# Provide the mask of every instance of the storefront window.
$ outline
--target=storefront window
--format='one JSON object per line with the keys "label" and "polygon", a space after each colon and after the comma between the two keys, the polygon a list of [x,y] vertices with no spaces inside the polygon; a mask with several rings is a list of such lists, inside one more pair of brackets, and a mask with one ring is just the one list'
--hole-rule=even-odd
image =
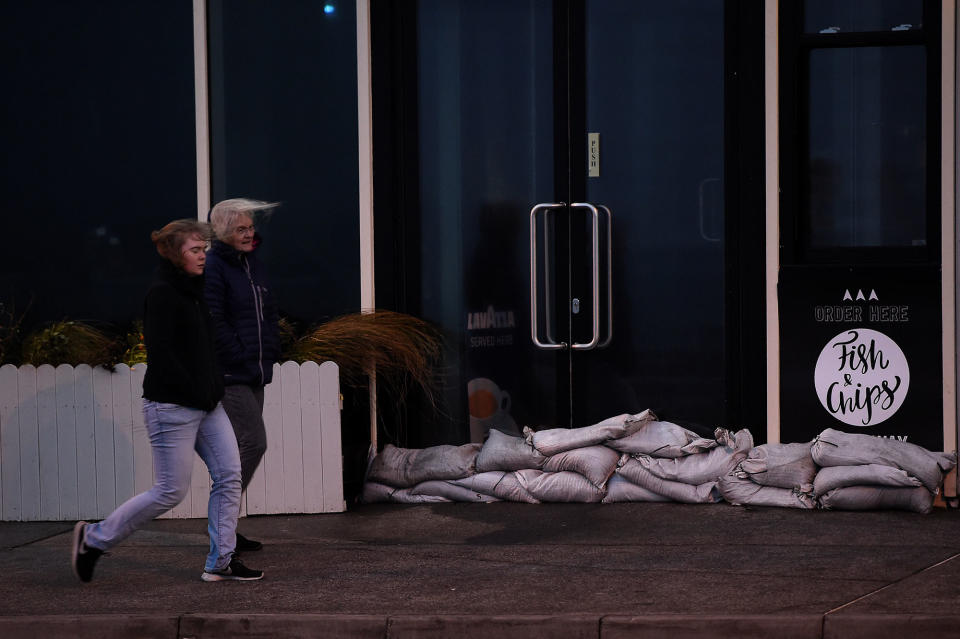
{"label": "storefront window", "polygon": [[923,46],[828,48],[811,50],[809,57],[809,147],[807,156],[809,241],[810,248],[925,246],[927,237],[927,201],[926,53]]}
{"label": "storefront window", "polygon": [[209,4],[212,200],[241,197],[283,202],[281,207],[259,228],[265,239],[259,253],[269,269],[283,315],[311,323],[360,308],[359,248],[356,29],[356,9],[354,1],[323,2],[289,0],[279,3],[266,0],[212,0]]}
{"label": "storefront window", "polygon": [[192,3],[188,0],[148,3],[104,0],[94,3],[50,2],[5,3],[0,28],[2,102],[2,187],[4,246],[0,254],[0,303],[19,314],[29,306],[28,325],[66,318],[124,323],[142,315],[142,301],[157,259],[149,234],[171,219],[196,216],[195,118]]}

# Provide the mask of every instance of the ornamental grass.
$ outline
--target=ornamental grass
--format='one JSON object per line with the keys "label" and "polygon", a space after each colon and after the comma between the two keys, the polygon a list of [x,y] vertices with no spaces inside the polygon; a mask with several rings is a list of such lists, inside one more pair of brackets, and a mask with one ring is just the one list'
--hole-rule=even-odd
{"label": "ornamental grass", "polygon": [[106,331],[101,330],[89,323],[71,320],[61,320],[50,324],[29,334],[23,341],[21,356],[21,364],[31,364],[37,366],[44,364],[57,365],[66,363],[75,366],[86,363],[92,367],[102,366],[112,371],[118,362],[122,348],[118,339]]}
{"label": "ornamental grass", "polygon": [[[418,387],[432,407],[436,408],[438,395],[438,365],[441,359],[443,341],[441,332],[428,322],[410,315],[386,310],[375,311],[343,315],[312,328],[302,335],[288,341],[284,358],[301,363],[307,361],[333,361],[339,364],[341,383],[356,388],[363,388],[369,384],[369,376],[375,376],[379,388],[398,399],[405,397],[411,387]],[[289,337],[291,328],[287,327],[282,329]]]}

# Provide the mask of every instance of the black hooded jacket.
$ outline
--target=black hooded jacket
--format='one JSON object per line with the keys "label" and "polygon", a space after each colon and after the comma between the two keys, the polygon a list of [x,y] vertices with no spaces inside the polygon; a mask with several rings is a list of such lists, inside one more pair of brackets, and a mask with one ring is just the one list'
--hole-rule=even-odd
{"label": "black hooded jacket", "polygon": [[144,338],[147,351],[147,368],[143,384],[144,398],[209,411],[216,407],[224,392],[223,380],[214,349],[212,324],[209,311],[204,299],[204,277],[188,275],[168,261],[164,260],[155,273],[155,277],[144,301]]}
{"label": "black hooded jacket", "polygon": [[214,326],[216,349],[226,385],[244,384],[249,385],[265,385],[271,382],[274,364],[280,358],[280,346],[278,326],[279,316],[278,308],[263,265],[256,257],[256,251],[242,252],[216,239],[208,252],[205,273],[205,294]]}

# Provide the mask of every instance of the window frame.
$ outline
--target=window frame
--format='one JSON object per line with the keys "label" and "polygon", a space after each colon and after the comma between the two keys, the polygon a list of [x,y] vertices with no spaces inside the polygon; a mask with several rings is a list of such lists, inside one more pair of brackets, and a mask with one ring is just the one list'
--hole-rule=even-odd
{"label": "window frame", "polygon": [[[941,58],[941,20],[939,4],[931,0],[923,0],[923,28],[906,31],[884,31],[842,32],[825,34],[804,32],[803,2],[780,2],[780,137],[781,153],[780,182],[780,265],[873,264],[939,264],[941,257]],[[814,49],[841,49],[912,46],[920,45],[926,49],[926,220],[926,244],[922,246],[888,246],[868,247],[842,246],[821,248],[810,246],[809,217],[807,203],[810,177],[805,168],[810,146],[809,117],[810,78],[809,57]]]}

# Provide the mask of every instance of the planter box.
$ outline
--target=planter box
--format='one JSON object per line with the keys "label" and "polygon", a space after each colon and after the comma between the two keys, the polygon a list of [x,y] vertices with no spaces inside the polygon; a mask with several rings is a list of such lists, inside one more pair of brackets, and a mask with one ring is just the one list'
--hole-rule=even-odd
{"label": "planter box", "polygon": [[[147,365],[139,364],[131,368],[120,364],[114,372],[87,366],[0,366],[0,520],[15,521],[102,519],[132,495],[148,490],[153,482],[152,455],[142,416],[142,381]],[[268,449],[245,494],[241,514],[264,514],[342,512],[345,508],[343,493],[338,365],[330,361],[323,364],[287,362],[275,365],[273,382],[265,388],[264,418],[267,429]],[[205,518],[210,479],[203,462],[196,456],[191,489],[185,500],[163,517]]]}

